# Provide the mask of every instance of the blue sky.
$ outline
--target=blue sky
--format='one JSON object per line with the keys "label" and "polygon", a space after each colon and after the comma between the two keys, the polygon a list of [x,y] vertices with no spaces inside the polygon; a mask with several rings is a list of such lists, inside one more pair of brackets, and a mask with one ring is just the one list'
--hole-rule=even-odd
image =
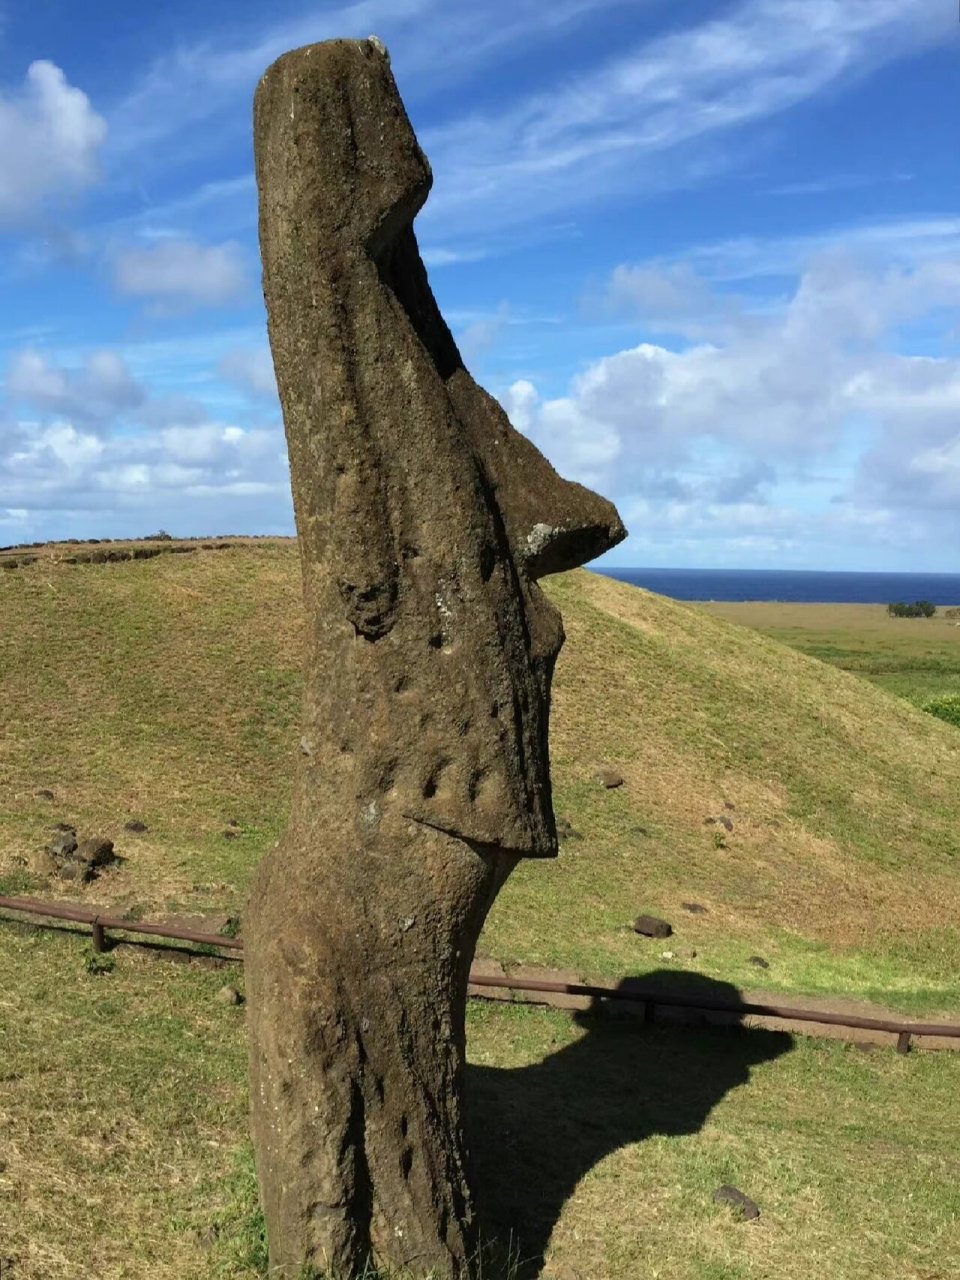
{"label": "blue sky", "polygon": [[632,532],[608,564],[957,571],[960,522],[960,165],[956,144],[958,17],[954,0],[458,0],[365,0],[352,4],[206,0],[201,4],[0,0],[0,544],[60,537],[293,532],[285,450],[260,297],[250,119],[253,90],[266,65],[289,48],[334,36],[380,36],[436,178],[416,228],[434,290],[472,371],[562,472],[613,496]]}

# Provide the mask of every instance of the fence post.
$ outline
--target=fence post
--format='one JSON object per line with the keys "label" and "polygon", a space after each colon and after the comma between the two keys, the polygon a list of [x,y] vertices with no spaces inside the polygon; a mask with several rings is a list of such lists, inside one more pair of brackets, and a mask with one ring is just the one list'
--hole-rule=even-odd
{"label": "fence post", "polygon": [[92,923],[92,938],[94,951],[101,953],[107,951],[107,941],[104,926],[95,919]]}
{"label": "fence post", "polygon": [[910,1051],[911,1035],[909,1032],[900,1032],[897,1041],[897,1052],[901,1054],[906,1054]]}

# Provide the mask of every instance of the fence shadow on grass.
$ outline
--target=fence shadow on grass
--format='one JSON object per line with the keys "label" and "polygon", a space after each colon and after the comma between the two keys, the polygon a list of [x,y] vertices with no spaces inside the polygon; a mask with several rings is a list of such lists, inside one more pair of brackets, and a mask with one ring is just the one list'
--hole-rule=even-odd
{"label": "fence shadow on grass", "polygon": [[[485,1234],[514,1242],[524,1262],[519,1275],[528,1280],[540,1275],[546,1246],[564,1205],[588,1171],[611,1152],[657,1135],[683,1135],[698,1132],[711,1112],[729,1091],[748,1082],[752,1066],[777,1058],[791,1049],[794,1039],[787,1033],[745,1029],[737,1025],[703,1031],[686,1027],[648,1027],[639,1019],[592,1010],[574,1015],[586,1034],[533,1065],[512,1069],[469,1066],[467,1074],[467,1106],[476,1191],[483,1210]],[[641,982],[718,1000],[737,1001],[741,996],[736,987],[694,974],[646,973]],[[626,979],[622,986],[633,986],[638,980]]]}

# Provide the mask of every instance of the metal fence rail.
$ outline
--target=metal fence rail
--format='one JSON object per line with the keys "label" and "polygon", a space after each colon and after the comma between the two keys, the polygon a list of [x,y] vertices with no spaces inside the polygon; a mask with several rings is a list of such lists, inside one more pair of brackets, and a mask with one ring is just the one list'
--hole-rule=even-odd
{"label": "metal fence rail", "polygon": [[[687,1009],[700,1012],[762,1017],[896,1034],[898,1052],[906,1053],[914,1036],[960,1039],[960,1025],[914,1022],[905,1020],[862,1017],[854,1014],[802,1009],[765,1003],[719,1000],[703,995],[689,995],[643,987],[618,987],[476,974],[471,972],[469,979],[471,986],[568,995],[626,1002],[643,1006],[646,1022],[654,1021],[656,1007]],[[107,931],[142,934],[222,948],[242,953],[243,943],[240,938],[181,929],[140,921],[127,920],[72,904],[0,895],[0,910],[10,911],[90,925],[94,949],[102,952],[108,948]]]}

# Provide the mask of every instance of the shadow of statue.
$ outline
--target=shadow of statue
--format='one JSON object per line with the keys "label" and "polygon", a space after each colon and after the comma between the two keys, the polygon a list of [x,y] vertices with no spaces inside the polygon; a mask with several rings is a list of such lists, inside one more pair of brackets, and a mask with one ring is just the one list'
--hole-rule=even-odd
{"label": "shadow of statue", "polygon": [[[476,1190],[484,1216],[484,1234],[519,1249],[522,1280],[531,1280],[540,1274],[550,1236],[564,1205],[586,1173],[609,1153],[656,1135],[695,1134],[729,1091],[748,1082],[752,1066],[788,1053],[794,1041],[787,1033],[744,1029],[734,1014],[727,1025],[706,1031],[669,1024],[669,1010],[658,1010],[658,1026],[647,1026],[641,1016],[619,1016],[615,1002],[594,1003],[590,1010],[573,1014],[586,1034],[531,1066],[509,1069],[470,1065],[467,1074],[467,1109]],[[621,990],[666,989],[734,1003],[742,997],[735,986],[693,974],[655,972],[620,983]]]}

